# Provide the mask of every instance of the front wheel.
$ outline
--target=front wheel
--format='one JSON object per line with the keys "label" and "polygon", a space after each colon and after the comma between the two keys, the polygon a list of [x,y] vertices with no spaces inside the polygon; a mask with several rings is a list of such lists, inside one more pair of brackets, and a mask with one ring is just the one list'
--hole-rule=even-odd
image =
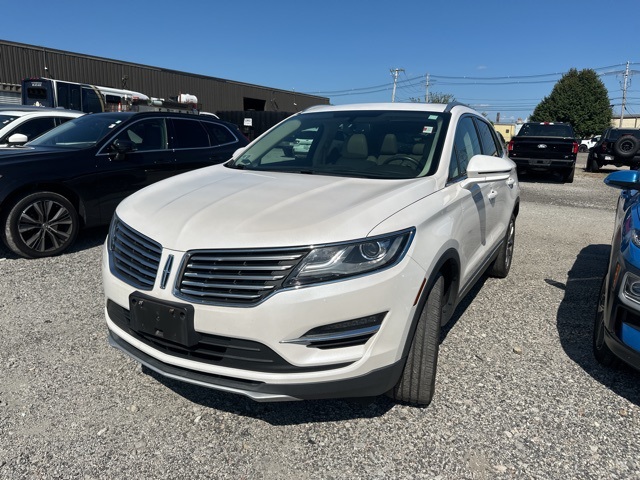
{"label": "front wheel", "polygon": [[604,322],[607,281],[606,275],[604,280],[603,280],[599,297],[598,304],[594,321],[593,336],[593,350],[594,356],[598,362],[605,366],[614,367],[620,365],[621,360],[616,357],[607,345],[605,341],[605,327]]}
{"label": "front wheel", "polygon": [[55,192],[37,192],[25,196],[14,203],[4,218],[4,238],[6,246],[17,255],[29,258],[38,258],[56,255],[61,253],[72,245],[77,235],[79,228],[79,219],[75,208],[69,200]]}
{"label": "front wheel", "polygon": [[420,314],[404,369],[398,383],[386,394],[395,400],[417,406],[426,406],[430,404],[434,394],[437,364],[439,350],[443,303],[444,287],[444,277],[439,274],[430,290],[425,304]]}

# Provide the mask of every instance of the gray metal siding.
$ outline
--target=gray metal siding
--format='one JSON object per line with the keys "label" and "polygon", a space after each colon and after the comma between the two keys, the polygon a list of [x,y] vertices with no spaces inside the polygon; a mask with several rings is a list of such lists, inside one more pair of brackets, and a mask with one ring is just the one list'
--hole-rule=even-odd
{"label": "gray metal siding", "polygon": [[[330,103],[328,98],[304,94],[201,75],[74,53],[0,40],[0,83],[20,84],[25,77],[45,77],[117,88],[124,88],[155,97],[164,98],[174,97],[182,93],[196,95],[201,110],[212,112],[220,111],[245,110],[245,98],[261,100],[265,102],[264,111],[276,111],[295,112],[311,106]],[[126,76],[126,84],[122,82]]]}

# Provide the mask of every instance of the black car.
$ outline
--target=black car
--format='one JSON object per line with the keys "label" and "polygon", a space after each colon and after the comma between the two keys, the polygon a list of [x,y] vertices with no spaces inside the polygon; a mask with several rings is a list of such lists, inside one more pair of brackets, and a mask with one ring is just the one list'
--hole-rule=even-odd
{"label": "black car", "polygon": [[44,257],[61,253],[73,243],[80,228],[108,224],[118,203],[128,195],[152,183],[177,174],[228,160],[237,149],[249,143],[236,125],[207,116],[162,112],[114,112],[91,114],[73,119],[19,148],[0,149],[0,217],[4,242],[9,249],[18,255],[29,258]]}
{"label": "black car", "polygon": [[628,166],[632,169],[637,169],[640,165],[640,129],[622,128],[608,128],[603,134],[598,142],[589,150],[589,154],[587,159],[586,170],[592,172],[596,172],[603,166],[607,164],[612,164],[618,167],[624,166]]}

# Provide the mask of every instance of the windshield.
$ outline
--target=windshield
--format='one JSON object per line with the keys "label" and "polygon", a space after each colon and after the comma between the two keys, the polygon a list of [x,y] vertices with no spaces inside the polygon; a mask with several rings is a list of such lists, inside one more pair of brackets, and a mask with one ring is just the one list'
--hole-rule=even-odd
{"label": "windshield", "polygon": [[53,129],[32,141],[27,143],[28,146],[43,146],[64,148],[71,149],[79,149],[93,146],[110,132],[123,121],[127,119],[129,115],[125,114],[106,114],[91,114],[76,118],[65,123]]}
{"label": "windshield", "polygon": [[238,159],[225,164],[229,167],[262,171],[276,171],[372,178],[405,179],[433,174],[437,168],[450,114],[438,112],[392,111],[339,111],[331,112],[304,113],[291,117],[269,132],[244,152]]}
{"label": "windshield", "polygon": [[519,131],[518,136],[529,136],[552,137],[574,138],[574,134],[571,126],[566,124],[547,124],[525,123]]}

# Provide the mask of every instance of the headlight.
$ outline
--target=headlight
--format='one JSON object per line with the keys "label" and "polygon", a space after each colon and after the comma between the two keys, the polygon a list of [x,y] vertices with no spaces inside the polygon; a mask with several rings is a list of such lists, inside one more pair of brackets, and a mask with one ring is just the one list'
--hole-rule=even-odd
{"label": "headlight", "polygon": [[640,304],[640,278],[633,274],[628,271],[624,278],[623,289],[623,293],[626,298],[636,303]]}
{"label": "headlight", "polygon": [[382,236],[345,243],[314,248],[302,261],[292,273],[284,286],[292,287],[337,280],[369,273],[395,265],[404,257],[414,233],[413,229]]}

